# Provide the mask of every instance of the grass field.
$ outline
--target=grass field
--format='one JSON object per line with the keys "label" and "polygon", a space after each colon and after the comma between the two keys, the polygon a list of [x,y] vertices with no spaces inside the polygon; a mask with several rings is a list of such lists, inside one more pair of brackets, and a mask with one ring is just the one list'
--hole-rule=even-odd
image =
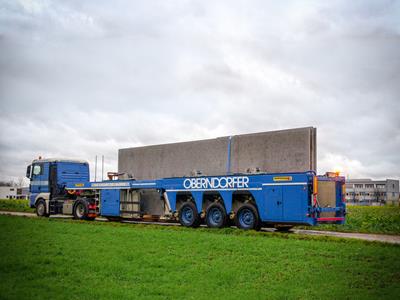
{"label": "grass field", "polygon": [[314,227],[311,229],[351,232],[375,233],[396,234],[400,234],[400,207],[396,206],[348,206],[347,209],[348,213],[346,217],[346,223],[343,225],[322,225]]}
{"label": "grass field", "polygon": [[217,230],[174,227],[73,221],[69,220],[40,219],[0,216],[0,298],[7,299],[202,299],[380,299],[395,299],[400,293],[400,247],[392,245],[326,238],[308,238],[303,236],[269,233],[247,232],[231,229]]}

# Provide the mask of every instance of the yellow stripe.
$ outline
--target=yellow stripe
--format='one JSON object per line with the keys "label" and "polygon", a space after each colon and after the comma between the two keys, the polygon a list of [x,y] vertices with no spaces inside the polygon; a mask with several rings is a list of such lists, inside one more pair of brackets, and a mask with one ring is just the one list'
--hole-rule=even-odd
{"label": "yellow stripe", "polygon": [[292,176],[276,176],[278,177],[273,177],[273,181],[292,181]]}

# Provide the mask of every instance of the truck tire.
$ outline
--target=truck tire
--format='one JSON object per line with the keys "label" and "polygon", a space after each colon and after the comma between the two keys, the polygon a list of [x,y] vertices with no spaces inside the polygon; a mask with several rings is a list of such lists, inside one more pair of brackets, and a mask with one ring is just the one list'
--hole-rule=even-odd
{"label": "truck tire", "polygon": [[186,227],[198,227],[200,224],[200,217],[197,211],[197,209],[194,203],[189,201],[190,202],[185,202],[180,209],[178,215],[180,224]]}
{"label": "truck tire", "polygon": [[46,208],[46,204],[45,200],[41,199],[39,200],[38,200],[35,206],[36,210],[36,212],[37,216],[42,217],[49,217],[49,215]]}
{"label": "truck tire", "polygon": [[73,210],[73,215],[75,219],[84,220],[88,219],[87,218],[88,209],[87,204],[86,202],[80,200],[74,205]]}
{"label": "truck tire", "polygon": [[249,230],[253,229],[256,230],[260,230],[261,226],[260,220],[259,219],[257,210],[254,206],[254,205],[247,203],[245,203],[240,206],[235,216],[235,223],[238,228],[245,230]]}
{"label": "truck tire", "polygon": [[208,206],[206,213],[206,223],[209,228],[221,228],[226,226],[227,221],[227,217],[225,209],[223,205],[217,202]]}

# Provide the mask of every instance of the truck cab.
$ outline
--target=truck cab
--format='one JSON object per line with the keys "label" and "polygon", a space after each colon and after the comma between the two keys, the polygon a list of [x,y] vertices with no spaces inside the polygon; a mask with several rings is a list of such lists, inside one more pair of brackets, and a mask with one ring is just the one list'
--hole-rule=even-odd
{"label": "truck cab", "polygon": [[[27,168],[26,175],[30,180],[29,191],[30,193],[29,198],[31,207],[35,207],[38,209],[38,203],[40,202],[45,214],[49,215],[52,200],[59,199],[68,199],[68,193],[65,189],[67,184],[72,184],[76,182],[87,182],[90,180],[89,175],[89,163],[83,160],[61,159],[43,159],[39,158],[32,161],[32,163]],[[55,209],[54,213],[62,213],[62,211],[60,212]]]}

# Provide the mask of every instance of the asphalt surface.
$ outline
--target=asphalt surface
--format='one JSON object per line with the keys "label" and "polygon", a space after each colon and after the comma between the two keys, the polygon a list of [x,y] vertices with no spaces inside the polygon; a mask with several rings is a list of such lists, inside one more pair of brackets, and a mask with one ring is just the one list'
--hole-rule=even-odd
{"label": "asphalt surface", "polygon": [[[296,234],[310,235],[321,236],[331,236],[341,238],[347,238],[364,240],[395,244],[400,244],[400,235],[371,234],[361,233],[351,233],[341,232],[327,231],[313,230],[295,229],[291,229],[289,232]],[[171,226],[180,226],[180,224],[176,223],[157,222],[143,221],[135,221],[127,220],[121,222],[125,223],[142,224],[151,224]],[[9,215],[25,217],[37,217],[35,213],[3,211],[0,211],[0,215]],[[50,218],[64,218],[68,219],[73,217],[72,216],[60,215],[55,215]],[[263,228],[262,231],[270,232],[274,232],[276,230],[272,228]],[[108,220],[100,217],[101,218],[96,218],[96,221],[104,221],[108,222]]]}

